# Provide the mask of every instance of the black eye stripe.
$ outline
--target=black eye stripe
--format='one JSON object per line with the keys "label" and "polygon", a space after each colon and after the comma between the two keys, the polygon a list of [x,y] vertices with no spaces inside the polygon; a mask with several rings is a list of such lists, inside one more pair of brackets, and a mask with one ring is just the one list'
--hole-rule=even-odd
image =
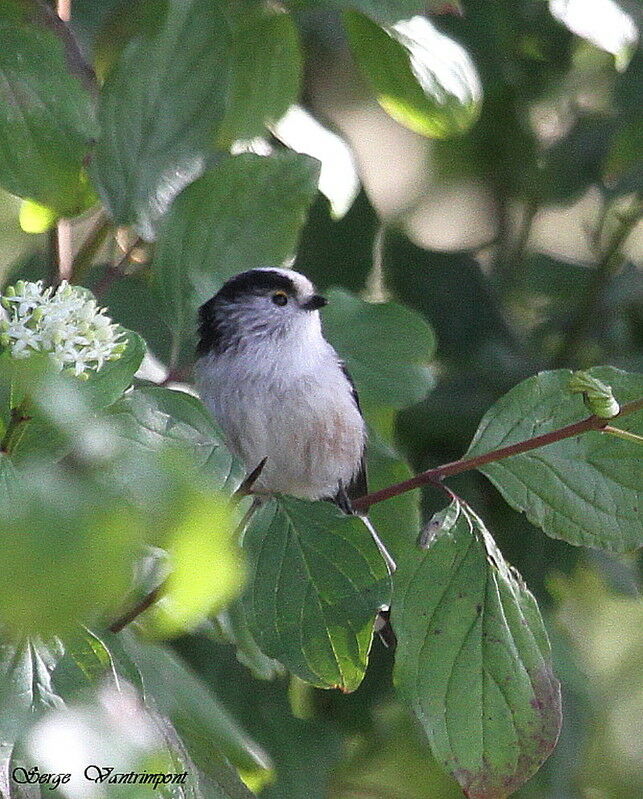
{"label": "black eye stripe", "polygon": [[283,292],[278,292],[272,295],[272,300],[274,304],[281,307],[285,306],[288,302],[288,296]]}

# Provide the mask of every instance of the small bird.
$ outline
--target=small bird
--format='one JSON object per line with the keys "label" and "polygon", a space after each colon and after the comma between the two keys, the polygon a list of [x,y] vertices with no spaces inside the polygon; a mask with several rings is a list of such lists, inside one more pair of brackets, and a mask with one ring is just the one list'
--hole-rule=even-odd
{"label": "small bird", "polygon": [[[323,336],[319,311],[327,302],[302,273],[279,268],[254,268],[232,277],[199,311],[199,341],[197,349],[196,382],[200,396],[222,428],[228,447],[241,459],[250,473],[264,462],[252,489],[255,494],[282,493],[309,500],[332,499],[345,513],[352,513],[351,499],[367,494],[365,451],[367,433],[353,381],[336,351]],[[361,516],[392,573],[396,565],[366,516]]]}

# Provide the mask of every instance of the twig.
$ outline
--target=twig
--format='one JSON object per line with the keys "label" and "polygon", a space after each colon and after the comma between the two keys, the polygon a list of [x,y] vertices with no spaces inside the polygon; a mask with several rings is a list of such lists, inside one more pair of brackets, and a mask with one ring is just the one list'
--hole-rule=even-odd
{"label": "twig", "polygon": [[628,211],[623,214],[618,225],[593,271],[588,288],[575,317],[571,323],[554,361],[555,366],[566,366],[574,361],[581,346],[591,332],[599,315],[598,313],[605,290],[622,265],[623,259],[621,249],[635,226],[641,217],[643,206],[638,196]]}
{"label": "twig", "polygon": [[138,237],[130,247],[125,252],[121,259],[115,265],[111,264],[106,268],[105,272],[100,280],[93,289],[93,293],[97,298],[101,298],[107,291],[115,280],[125,276],[121,268],[127,263],[135,249],[142,243],[142,238]]}
{"label": "twig", "polygon": [[[353,500],[352,505],[355,510],[365,510],[374,504],[399,495],[424,485],[438,486],[449,494],[453,493],[445,486],[441,485],[443,478],[475,469],[481,466],[554,443],[593,430],[599,431],[608,426],[609,420],[592,415],[580,421],[539,436],[529,439],[471,458],[464,458],[423,472],[407,480]],[[616,418],[630,414],[643,409],[643,398],[623,405]]]}
{"label": "twig", "polygon": [[81,281],[107,237],[111,229],[111,222],[105,213],[101,212],[98,217],[94,226],[88,234],[79,249],[73,261],[71,268],[71,275],[70,282],[77,283]]}
{"label": "twig", "polygon": [[[108,628],[113,633],[118,633],[154,604],[164,594],[169,582],[169,578],[167,578],[147,594],[135,605],[129,610],[116,619]],[[252,516],[257,509],[259,505],[255,500],[242,517],[233,534],[233,540],[237,540],[244,531]]]}
{"label": "twig", "polygon": [[44,0],[33,0],[32,4],[37,15],[37,21],[46,27],[60,39],[63,45],[66,62],[70,72],[78,78],[94,98],[98,97],[99,90],[96,75],[83,56],[74,36],[67,23],[71,16],[71,0],[58,0],[56,11]]}
{"label": "twig", "polygon": [[73,252],[72,229],[70,220],[66,218],[60,218],[56,224],[57,266],[57,278],[55,282],[57,283],[63,280],[69,280],[72,275]]}
{"label": "twig", "polygon": [[234,504],[236,504],[247,495],[251,493],[252,488],[261,474],[267,462],[267,457],[264,457],[260,462],[246,477],[234,493],[232,500]]}
{"label": "twig", "polygon": [[158,600],[167,586],[167,579],[158,586],[147,594],[143,599],[127,612],[121,616],[109,626],[109,630],[113,633],[117,633],[121,631]]}
{"label": "twig", "polygon": [[526,248],[535,216],[538,210],[539,204],[537,198],[530,198],[525,203],[523,208],[519,227],[515,235],[516,240],[512,241],[512,225],[509,211],[506,202],[502,204],[500,214],[501,222],[500,226],[501,234],[496,261],[496,271],[499,281],[500,296],[506,297],[514,288],[521,273]]}
{"label": "twig", "polygon": [[616,428],[610,425],[606,425],[601,432],[608,434],[639,444],[643,444],[643,436],[638,435],[629,431],[623,430],[619,428]]}

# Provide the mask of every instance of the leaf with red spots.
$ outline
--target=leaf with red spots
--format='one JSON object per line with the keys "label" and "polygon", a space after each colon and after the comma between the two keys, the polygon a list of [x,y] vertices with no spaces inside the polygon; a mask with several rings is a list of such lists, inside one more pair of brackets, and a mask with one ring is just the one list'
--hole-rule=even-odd
{"label": "leaf with red spots", "polygon": [[559,685],[552,672],[549,643],[536,602],[516,571],[507,565],[482,521],[468,507],[448,508],[450,524],[433,524],[437,533],[429,549],[402,564],[396,576],[391,618],[398,642],[394,681],[399,692],[413,708],[425,729],[433,754],[458,781],[469,799],[505,799],[531,776],[551,753],[559,734],[561,717]]}

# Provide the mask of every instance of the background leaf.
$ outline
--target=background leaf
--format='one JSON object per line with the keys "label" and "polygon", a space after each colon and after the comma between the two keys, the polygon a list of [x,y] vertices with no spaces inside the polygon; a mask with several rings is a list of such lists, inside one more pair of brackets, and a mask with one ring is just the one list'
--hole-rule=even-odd
{"label": "background leaf", "polygon": [[327,293],[329,303],[323,314],[324,333],[343,359],[357,386],[360,398],[366,407],[372,405],[400,408],[420,400],[425,396],[433,381],[428,365],[433,356],[435,342],[432,331],[420,317],[405,307],[394,303],[368,303],[347,292],[335,289]]}
{"label": "background leaf", "polygon": [[364,288],[372,267],[374,237],[380,222],[365,193],[362,189],[346,214],[339,220],[333,218],[329,201],[320,193],[312,206],[302,232],[295,262],[292,268],[305,274],[321,290],[331,286],[340,286],[355,292]]}
{"label": "background leaf", "polygon": [[233,43],[233,56],[232,85],[228,107],[217,137],[220,145],[228,147],[237,139],[249,139],[265,134],[265,124],[277,121],[298,98],[302,65],[297,30],[289,14],[271,12],[261,8],[251,10],[246,8],[239,15]]}
{"label": "background leaf", "polygon": [[126,342],[126,348],[118,359],[106,362],[100,370],[90,373],[83,389],[93,407],[100,408],[107,407],[120,398],[125,390],[130,387],[145,355],[146,347],[144,340],[136,333],[121,328],[122,341]]}
{"label": "background leaf", "polygon": [[[270,757],[237,723],[198,676],[175,655],[160,647],[149,643],[137,643],[133,638],[125,636],[125,646],[142,674],[145,692],[148,698],[154,701],[161,712],[169,717],[189,749],[195,764],[207,774],[213,770],[212,749],[217,750],[244,772],[269,771],[272,767]],[[216,767],[212,775],[216,778]]]}
{"label": "background leaf", "polygon": [[238,272],[255,267],[278,265],[293,253],[306,212],[316,193],[319,163],[310,157],[282,151],[266,157],[247,153],[226,159],[208,171],[178,197],[163,227],[153,267],[154,281],[165,321],[178,344],[191,338],[196,324],[196,309],[219,289],[225,280]]}
{"label": "background leaf", "polygon": [[228,452],[223,443],[221,433],[212,416],[198,399],[184,392],[156,386],[141,386],[129,392],[109,409],[118,423],[119,434],[127,439],[134,446],[140,446],[143,450],[159,451],[169,447],[187,456],[211,478],[213,486],[231,495],[245,477],[245,468]]}
{"label": "background leaf", "polygon": [[47,206],[64,215],[73,215],[87,207],[88,192],[87,181],[81,174],[81,166],[93,139],[98,135],[92,98],[78,77],[72,76],[66,63],[62,41],[36,19],[35,7],[6,0],[0,10],[0,137],[3,145],[0,161],[0,182],[8,191]]}
{"label": "background leaf", "polygon": [[230,25],[225,5],[219,0],[168,1],[163,22],[153,30],[144,29],[128,43],[108,76],[102,91],[99,112],[101,134],[92,164],[92,171],[102,198],[117,224],[136,224],[145,237],[154,238],[154,223],[181,189],[203,172],[212,149],[212,136],[225,111],[230,71]]}
{"label": "background leaf", "polygon": [[[597,432],[591,431],[580,436],[563,440],[539,449],[486,465],[480,469],[497,487],[512,507],[525,512],[530,521],[543,529],[547,534],[576,545],[593,546],[615,551],[627,551],[643,544],[643,464],[640,445]],[[568,394],[567,387],[571,373],[566,369],[541,373],[522,382],[496,403],[484,417],[467,455],[472,456],[556,429],[589,416],[580,396]],[[611,367],[594,367],[588,373],[611,386],[617,399],[621,404],[641,398],[643,394],[643,376],[626,373]],[[639,434],[643,434],[643,411],[614,420],[614,426]]]}
{"label": "background leaf", "polygon": [[[79,621],[88,621],[119,602],[127,590],[133,560],[145,528],[144,519],[138,511],[113,492],[99,486],[85,475],[56,469],[49,464],[29,462],[19,472],[11,501],[0,501],[0,521],[3,531],[0,547],[0,558],[12,566],[12,581],[0,584],[0,616],[9,629],[48,634],[61,632]],[[56,570],[49,568],[52,561],[56,562]]]}
{"label": "background leaf", "polygon": [[[342,8],[354,8],[381,22],[391,23],[403,18],[422,13],[426,10],[427,3],[420,0],[326,0],[326,5]],[[432,5],[436,0],[431,0]]]}
{"label": "background leaf", "polygon": [[385,565],[360,519],[345,516],[330,504],[307,502],[284,497],[271,500],[255,514],[243,541],[252,565],[245,602],[250,627],[257,642],[264,653],[282,662],[303,680],[324,688],[337,687],[344,691],[354,690],[362,680],[371,643],[373,622],[377,609],[387,602],[390,586]]}
{"label": "background leaf", "polygon": [[392,621],[398,640],[394,683],[420,719],[437,760],[452,773],[470,799],[500,799],[512,793],[535,772],[555,746],[561,722],[559,685],[553,676],[548,639],[535,601],[516,572],[508,567],[480,519],[465,507],[459,507],[456,525],[439,533],[426,553],[409,558],[397,571],[392,609]]}
{"label": "background leaf", "polygon": [[45,642],[24,637],[18,640],[0,640],[0,790],[3,796],[13,797],[12,760],[15,745],[29,720],[39,716],[46,710],[60,707],[64,703],[52,685],[51,675],[62,654],[62,648],[58,641]]}

